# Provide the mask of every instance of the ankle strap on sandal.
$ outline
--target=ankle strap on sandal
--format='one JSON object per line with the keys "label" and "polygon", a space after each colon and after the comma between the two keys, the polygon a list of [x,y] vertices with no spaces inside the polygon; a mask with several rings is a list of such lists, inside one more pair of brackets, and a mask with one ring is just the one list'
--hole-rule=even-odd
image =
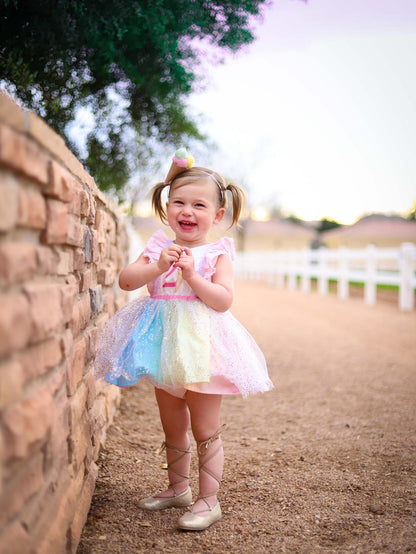
{"label": "ankle strap on sandal", "polygon": [[161,454],[167,449],[175,451],[179,453],[183,453],[184,455],[191,452],[190,448],[191,444],[189,445],[187,449],[181,449],[177,447],[170,445],[165,441],[163,441],[161,445],[157,450],[156,452],[157,454]]}
{"label": "ankle strap on sandal", "polygon": [[202,456],[202,455],[206,454],[207,451],[209,447],[215,440],[219,439],[221,434],[225,428],[227,424],[223,424],[216,432],[216,433],[204,441],[197,441],[197,448],[198,454]]}
{"label": "ankle strap on sandal", "polygon": [[189,475],[186,475],[178,471],[172,466],[178,462],[187,454],[191,454],[190,443],[186,450],[173,446],[169,444],[164,440],[159,448],[156,453],[161,454],[167,449],[172,450],[180,454],[179,456],[172,460],[167,463],[161,463],[160,468],[165,470],[169,470],[173,473],[177,475],[180,479],[174,482],[169,482],[169,487],[173,489],[176,494],[175,486],[189,479]]}

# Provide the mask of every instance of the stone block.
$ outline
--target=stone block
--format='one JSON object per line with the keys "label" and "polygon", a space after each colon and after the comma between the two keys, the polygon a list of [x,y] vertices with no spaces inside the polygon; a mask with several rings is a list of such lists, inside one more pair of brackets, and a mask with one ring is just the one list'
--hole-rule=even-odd
{"label": "stone block", "polygon": [[74,270],[76,271],[80,271],[84,268],[85,264],[85,254],[84,250],[80,248],[76,248],[75,250],[74,248]]}
{"label": "stone block", "polygon": [[47,185],[43,188],[44,192],[47,196],[51,196],[66,203],[71,201],[73,197],[75,185],[75,181],[71,174],[64,168],[55,161],[51,161],[49,165],[49,177]]}
{"label": "stone block", "polygon": [[43,467],[43,454],[39,452],[19,469],[5,485],[3,494],[0,498],[0,529],[8,523],[18,514],[26,502],[35,494],[42,489],[44,484]]}
{"label": "stone block", "polygon": [[11,230],[17,225],[18,217],[18,207],[19,203],[18,199],[19,195],[19,187],[16,177],[3,170],[0,173],[0,192],[1,196],[0,209],[0,231],[3,232]]}
{"label": "stone block", "polygon": [[66,511],[64,512],[60,505],[56,505],[53,509],[49,507],[48,511],[50,514],[47,522],[43,521],[44,524],[37,540],[32,542],[30,553],[32,554],[67,553],[67,528],[70,523],[70,516]]}
{"label": "stone block", "polygon": [[84,382],[86,386],[87,392],[87,398],[86,402],[87,408],[89,411],[93,406],[97,396],[96,393],[96,378],[92,367],[87,373],[84,378]]}
{"label": "stone block", "polygon": [[107,289],[105,294],[103,298],[104,306],[104,311],[106,311],[111,316],[114,314],[115,310],[115,296],[113,290],[109,289]]}
{"label": "stone block", "polygon": [[116,271],[114,267],[110,266],[111,267],[107,267],[101,268],[98,272],[98,276],[97,276],[99,284],[105,285],[107,286],[112,285],[115,281],[117,276]]}
{"label": "stone block", "polygon": [[115,244],[116,240],[116,224],[114,220],[111,216],[108,216],[107,225],[107,233],[110,244]]}
{"label": "stone block", "polygon": [[17,360],[11,359],[0,364],[0,411],[6,406],[18,400],[22,395],[24,379],[22,365]]}
{"label": "stone block", "polygon": [[50,436],[45,449],[44,471],[47,476],[50,483],[58,483],[63,469],[68,465],[68,447],[69,425],[69,403],[64,390],[56,396],[54,404],[54,418]]}
{"label": "stone block", "polygon": [[47,223],[46,228],[42,235],[43,242],[47,244],[66,244],[67,234],[68,234],[67,213],[67,208],[65,204],[60,201],[49,199],[46,204],[47,212]]}
{"label": "stone block", "polygon": [[46,203],[44,197],[37,188],[26,187],[22,187],[19,189],[18,202],[18,220],[17,222],[20,227],[25,227],[35,229],[44,229],[46,225]]}
{"label": "stone block", "polygon": [[5,436],[7,443],[7,449],[5,453],[5,461],[14,460],[24,460],[38,446],[46,442],[48,434],[51,430],[54,415],[53,400],[50,394],[48,387],[44,386],[34,392],[30,395],[22,398],[20,402],[14,404],[5,410],[2,417]]}
{"label": "stone block", "polygon": [[57,267],[58,262],[56,253],[49,247],[45,246],[37,246],[36,251],[37,273],[39,275],[50,275],[56,273]]}
{"label": "stone block", "polygon": [[69,457],[74,473],[78,473],[82,467],[86,458],[92,459],[92,454],[93,448],[92,444],[90,424],[85,413],[79,422],[76,428],[72,430],[68,443],[69,449]]}
{"label": "stone block", "polygon": [[87,290],[90,286],[92,282],[92,271],[89,267],[88,269],[84,268],[84,270],[80,273],[79,292],[83,292]]}
{"label": "stone block", "polygon": [[30,313],[30,307],[27,298],[22,294],[14,293],[0,295],[0,356],[5,355],[25,347],[29,342],[32,335],[33,328],[33,324]]}
{"label": "stone block", "polygon": [[28,299],[30,307],[30,315],[33,322],[33,327],[32,342],[43,340],[62,327],[64,322],[61,307],[61,285],[49,283],[31,283],[23,286],[23,291]]}
{"label": "stone block", "polygon": [[9,285],[13,283],[21,282],[30,279],[35,273],[37,268],[36,255],[36,249],[33,244],[24,242],[4,242],[0,244],[0,284]]}
{"label": "stone block", "polygon": [[48,176],[47,168],[48,160],[36,143],[30,140],[25,136],[1,124],[0,129],[0,163],[20,173],[41,184],[47,184]]}
{"label": "stone block", "polygon": [[72,333],[70,329],[66,329],[61,336],[61,340],[60,342],[62,354],[63,354],[64,358],[69,358],[70,355],[73,347],[73,337]]}
{"label": "stone block", "polygon": [[91,425],[92,439],[92,443],[94,447],[94,459],[98,456],[99,450],[102,444],[107,422],[107,413],[106,398],[103,396],[99,396],[96,400],[94,404],[89,413]]}
{"label": "stone block", "polygon": [[3,493],[6,480],[5,473],[5,469],[3,459],[4,461],[5,443],[2,427],[0,425],[0,497]]}
{"label": "stone block", "polygon": [[85,193],[81,185],[74,179],[73,184],[71,191],[71,200],[68,205],[68,209],[69,213],[73,214],[79,218],[81,217],[81,211],[82,207],[83,197]]}
{"label": "stone block", "polygon": [[87,227],[85,227],[84,242],[84,249],[85,259],[86,263],[91,263],[92,259],[92,237],[90,229]]}
{"label": "stone block", "polygon": [[89,289],[91,301],[91,317],[93,318],[102,312],[103,308],[103,294],[101,285],[98,285]]}
{"label": "stone block", "polygon": [[[81,493],[85,473],[83,467],[74,479],[68,480],[60,485],[59,489],[53,489],[45,498],[42,506],[38,510],[39,516],[35,523],[33,546],[30,554],[51,554],[68,552],[67,543],[67,535],[69,527],[74,518],[77,507],[77,501]],[[24,523],[30,528],[33,528],[30,521]]]}
{"label": "stone block", "polygon": [[106,241],[106,223],[107,213],[102,209],[98,208],[96,211],[95,224],[98,234],[98,242],[101,243],[105,243]]}
{"label": "stone block", "polygon": [[80,222],[80,220],[75,216],[69,213],[67,220],[67,231],[66,244],[79,247],[84,247],[84,237],[85,231],[84,227]]}
{"label": "stone block", "polygon": [[106,390],[105,398],[106,404],[106,417],[107,425],[111,425],[113,421],[115,415],[120,402],[120,389],[117,387],[109,385],[109,386]]}
{"label": "stone block", "polygon": [[84,375],[87,344],[88,336],[81,336],[75,341],[70,355],[67,379],[67,390],[68,396],[74,395]]}
{"label": "stone block", "polygon": [[110,245],[110,259],[115,265],[118,269],[120,259],[120,255],[122,259],[122,253],[121,253],[116,245]]}
{"label": "stone block", "polygon": [[109,259],[109,254],[108,249],[109,251],[109,246],[106,242],[102,243],[99,242],[99,253],[100,263],[103,264]]}
{"label": "stone block", "polygon": [[70,426],[72,431],[77,428],[83,417],[86,414],[87,410],[86,406],[88,393],[86,384],[83,382],[81,382],[74,395],[70,398],[69,403],[69,416]]}
{"label": "stone block", "polygon": [[92,499],[98,474],[98,468],[94,462],[90,466],[79,497],[77,501],[77,507],[74,518],[71,523],[68,534],[68,550],[72,553],[76,553],[79,542],[85,522],[86,522]]}
{"label": "stone block", "polygon": [[89,328],[87,332],[89,341],[88,340],[88,345],[86,357],[86,361],[87,363],[91,361],[95,356],[96,351],[97,347],[97,342],[99,333],[99,329],[96,326]]}
{"label": "stone block", "polygon": [[90,319],[91,315],[90,296],[88,292],[82,295],[73,305],[72,319],[70,322],[70,328],[73,334],[74,338],[77,337],[81,330],[83,330],[87,325]]}
{"label": "stone block", "polygon": [[0,531],[0,552],[4,554],[24,554],[30,552],[31,541],[27,532],[20,521],[16,520]]}
{"label": "stone block", "polygon": [[77,287],[76,283],[67,283],[60,287],[61,301],[61,305],[63,321],[67,323],[72,319],[75,296],[77,292]]}
{"label": "stone block", "polygon": [[[91,219],[91,214],[93,199],[91,195],[85,190],[83,190],[81,196],[80,194],[81,204],[81,211],[80,213],[82,217],[85,217]],[[91,222],[90,220],[89,223]]]}
{"label": "stone block", "polygon": [[95,230],[91,230],[92,244],[91,248],[92,252],[92,257],[91,261],[96,264],[100,261],[100,253],[98,237],[98,232]]}
{"label": "stone block", "polygon": [[27,382],[35,378],[43,375],[60,364],[63,358],[61,347],[61,342],[59,337],[52,337],[27,349],[19,354],[19,360],[22,366],[23,370],[24,381]]}
{"label": "stone block", "polygon": [[56,269],[56,275],[63,276],[73,272],[74,267],[74,258],[72,249],[62,250],[57,248],[56,254],[58,259]]}
{"label": "stone block", "polygon": [[47,384],[49,391],[50,395],[54,398],[64,390],[66,395],[66,374],[68,362],[65,359],[63,363],[55,372],[52,372],[48,379]]}

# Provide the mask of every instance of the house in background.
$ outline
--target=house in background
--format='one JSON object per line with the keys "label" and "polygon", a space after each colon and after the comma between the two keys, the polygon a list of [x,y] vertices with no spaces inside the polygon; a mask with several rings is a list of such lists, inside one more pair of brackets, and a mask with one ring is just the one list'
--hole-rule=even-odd
{"label": "house in background", "polygon": [[364,217],[354,224],[339,227],[321,233],[320,237],[323,245],[331,249],[336,249],[342,247],[357,249],[366,247],[367,245],[372,244],[380,248],[387,247],[396,247],[405,242],[416,244],[416,221],[410,221],[398,216],[390,216],[382,214],[373,214]]}
{"label": "house in background", "polygon": [[251,219],[244,220],[239,228],[232,228],[232,235],[239,250],[248,251],[262,250],[267,251],[280,250],[301,249],[310,248],[317,236],[316,230],[290,221],[276,218],[273,218],[266,221],[258,221]]}

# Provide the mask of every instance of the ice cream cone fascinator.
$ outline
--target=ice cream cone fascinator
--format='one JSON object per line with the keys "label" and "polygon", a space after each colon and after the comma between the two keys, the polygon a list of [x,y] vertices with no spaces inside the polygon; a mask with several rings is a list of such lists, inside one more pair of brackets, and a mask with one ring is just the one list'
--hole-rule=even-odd
{"label": "ice cream cone fascinator", "polygon": [[193,166],[194,162],[194,158],[189,154],[185,148],[179,148],[175,153],[172,159],[172,163],[170,169],[166,178],[164,182],[167,184],[169,183],[176,177],[185,170],[189,169]]}

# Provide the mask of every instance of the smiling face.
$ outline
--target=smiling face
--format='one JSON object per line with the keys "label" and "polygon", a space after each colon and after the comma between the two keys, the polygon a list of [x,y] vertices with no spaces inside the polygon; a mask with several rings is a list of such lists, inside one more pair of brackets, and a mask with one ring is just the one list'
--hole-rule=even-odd
{"label": "smiling face", "polygon": [[175,184],[171,188],[169,196],[169,201],[166,206],[168,224],[175,233],[177,244],[191,248],[208,243],[207,235],[212,226],[220,222],[224,216],[225,210],[218,205],[218,186],[211,178],[194,180],[195,179]]}

